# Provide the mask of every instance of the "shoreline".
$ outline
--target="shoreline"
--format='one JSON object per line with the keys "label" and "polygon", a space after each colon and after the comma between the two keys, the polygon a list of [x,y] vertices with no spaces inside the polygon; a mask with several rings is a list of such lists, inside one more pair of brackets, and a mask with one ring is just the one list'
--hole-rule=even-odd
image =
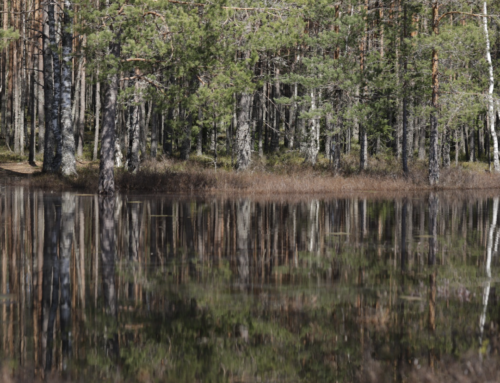
{"label": "shoreline", "polygon": [[[439,192],[448,192],[495,191],[500,188],[500,175],[477,169],[467,169],[461,166],[442,169],[439,186],[428,186],[426,168],[422,166],[414,166],[406,177],[403,172],[385,168],[381,170],[376,168],[363,172],[342,173],[335,175],[325,166],[313,167],[309,166],[285,165],[269,169],[258,164],[250,170],[240,172],[233,170],[206,168],[195,162],[174,160],[150,161],[144,163],[139,171],[131,174],[122,169],[115,169],[115,180],[116,190],[121,193],[188,195],[199,194],[208,195],[269,196],[297,196],[363,194],[405,194]],[[66,178],[56,174],[42,174],[40,162],[37,167],[32,167],[26,162],[0,162],[0,172],[10,179],[7,183],[27,186],[31,188],[56,191],[83,191],[96,193],[97,189],[99,169],[95,162],[80,162],[78,169],[78,176]]]}

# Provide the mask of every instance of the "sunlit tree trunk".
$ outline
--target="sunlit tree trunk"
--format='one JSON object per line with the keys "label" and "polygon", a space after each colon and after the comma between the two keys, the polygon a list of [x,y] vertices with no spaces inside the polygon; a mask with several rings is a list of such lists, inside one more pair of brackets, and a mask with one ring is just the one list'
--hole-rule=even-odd
{"label": "sunlit tree trunk", "polygon": [[61,162],[60,171],[64,176],[76,175],[75,146],[71,108],[72,74],[72,47],[73,43],[72,22],[72,4],[70,0],[64,0],[64,7],[62,45],[62,68],[61,109],[61,130],[62,136],[60,142],[62,144],[61,155]]}
{"label": "sunlit tree trunk", "polygon": [[[103,120],[103,128],[101,146],[101,154],[99,178],[99,194],[113,194],[115,190],[114,175],[115,143],[115,124],[118,90],[118,73],[114,72],[108,76],[108,87],[105,96]],[[117,33],[114,41],[110,43],[109,52],[114,57],[117,61],[120,55],[119,33]]]}
{"label": "sunlit tree trunk", "polygon": [[[237,128],[236,135],[236,143],[237,157],[236,168],[239,170],[244,170],[251,164],[251,131],[250,126],[251,110],[253,97],[248,91],[240,95],[238,102]],[[247,59],[250,57],[250,52],[246,52],[244,58]]]}
{"label": "sunlit tree trunk", "polygon": [[96,72],[96,76],[98,80],[96,83],[95,98],[96,99],[95,104],[95,135],[94,139],[93,158],[94,161],[97,160],[98,150],[99,133],[100,123],[101,95],[100,86],[101,85],[99,79],[99,68],[97,68]]}
{"label": "sunlit tree trunk", "polygon": [[487,21],[487,3],[483,2],[483,14],[485,15],[483,18],[483,22],[486,44],[486,57],[488,64],[489,77],[488,100],[488,117],[491,138],[493,143],[493,158],[494,168],[496,172],[500,172],[500,166],[498,150],[498,140],[495,128],[495,122],[496,120],[494,103],[493,99],[494,83],[494,76],[491,56],[490,49],[490,45]]}
{"label": "sunlit tree trunk", "polygon": [[141,91],[138,79],[135,83],[134,104],[132,107],[132,111],[131,120],[128,128],[129,144],[127,155],[126,169],[130,172],[136,172],[139,167],[139,139],[140,131],[141,105],[140,107],[141,99],[140,93]]}

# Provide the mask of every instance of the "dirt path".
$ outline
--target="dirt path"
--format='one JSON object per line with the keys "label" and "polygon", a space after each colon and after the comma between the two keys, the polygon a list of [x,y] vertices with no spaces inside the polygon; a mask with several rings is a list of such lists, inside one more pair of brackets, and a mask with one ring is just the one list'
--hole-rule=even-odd
{"label": "dirt path", "polygon": [[36,162],[36,166],[32,166],[27,162],[18,162],[0,163],[0,175],[11,175],[24,176],[33,174],[41,171],[42,167],[42,162]]}

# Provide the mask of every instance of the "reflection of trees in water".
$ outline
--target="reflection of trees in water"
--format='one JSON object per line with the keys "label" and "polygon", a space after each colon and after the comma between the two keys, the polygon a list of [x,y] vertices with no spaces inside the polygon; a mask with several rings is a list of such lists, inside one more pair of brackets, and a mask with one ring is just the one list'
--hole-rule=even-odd
{"label": "reflection of trees in water", "polygon": [[243,199],[236,202],[237,244],[238,279],[238,282],[243,288],[248,286],[250,274],[250,261],[249,256],[250,250],[249,248],[250,244],[249,237],[251,224],[250,219],[250,203],[247,199]]}
{"label": "reflection of trees in water", "polygon": [[[111,328],[116,327],[118,310],[117,309],[117,298],[115,288],[115,222],[114,218],[115,208],[115,196],[99,196],[99,216],[100,232],[102,275],[102,285],[104,301],[104,308],[106,315],[106,324],[111,326]],[[109,355],[115,358],[119,357],[118,338],[118,334],[114,329],[109,333],[105,332],[106,347]]]}
{"label": "reflection of trees in water", "polygon": [[45,223],[44,244],[42,302],[42,361],[45,371],[50,371],[52,368],[53,350],[54,334],[54,322],[56,318],[57,310],[59,302],[59,271],[60,267],[57,248],[59,239],[61,216],[61,201],[59,197],[54,198],[44,194],[44,207]]}
{"label": "reflection of trees in water", "polygon": [[64,193],[62,197],[61,231],[59,245],[60,292],[60,316],[62,341],[63,369],[66,369],[66,359],[71,351],[70,326],[71,309],[70,270],[70,259],[73,242],[75,218],[75,197],[73,193]]}
{"label": "reflection of trees in water", "polygon": [[479,330],[480,328],[479,342],[482,346],[484,327],[486,321],[486,317],[491,284],[491,261],[493,249],[496,252],[498,244],[498,236],[495,245],[493,238],[497,223],[497,219],[499,203],[499,197],[493,199],[492,221],[490,227],[488,237],[487,250],[487,254],[485,264],[485,269],[487,280],[485,283],[482,300],[483,306],[483,310],[480,317]]}
{"label": "reflection of trees in water", "polygon": [[[184,201],[165,198],[118,206],[119,199],[77,197],[78,218],[75,222],[75,196],[34,198],[26,202],[27,193],[3,196],[2,255],[2,293],[18,295],[20,306],[41,314],[25,315],[5,304],[0,308],[3,322],[0,327],[3,349],[13,356],[17,340],[23,339],[25,360],[30,361],[30,350],[44,348],[37,363],[50,370],[61,369],[70,345],[56,344],[56,338],[65,342],[65,334],[71,328],[73,336],[72,358],[82,364],[91,349],[94,357],[118,357],[118,344],[127,356],[137,358],[134,350],[157,347],[151,355],[160,355],[162,346],[173,354],[184,355],[194,367],[207,355],[236,377],[250,373],[265,376],[263,359],[277,368],[320,379],[321,374],[352,381],[357,363],[375,358],[401,368],[414,358],[423,360],[432,345],[436,362],[446,349],[440,341],[442,329],[449,328],[460,333],[480,316],[480,329],[485,327],[485,317],[499,315],[491,310],[491,301],[483,301],[479,309],[458,295],[444,283],[457,271],[476,284],[477,263],[489,265],[494,272],[495,225],[485,212],[491,210],[491,200],[450,198],[435,194],[427,200],[416,198],[391,201],[363,199],[308,200],[298,202],[237,200]],[[26,264],[27,251],[43,246],[39,261]],[[473,345],[463,336],[453,339],[458,353]],[[233,360],[240,351],[256,360],[242,367]],[[166,354],[165,369],[183,369]],[[485,287],[467,287],[480,295],[492,299]],[[219,379],[221,371],[204,366]],[[227,289],[233,283],[251,288]],[[300,363],[286,364],[299,355]],[[24,201],[25,207],[13,207]]]}

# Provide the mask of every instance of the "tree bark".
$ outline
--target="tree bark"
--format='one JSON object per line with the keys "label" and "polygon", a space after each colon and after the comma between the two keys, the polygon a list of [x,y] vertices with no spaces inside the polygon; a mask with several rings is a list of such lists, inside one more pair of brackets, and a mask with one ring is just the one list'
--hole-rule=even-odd
{"label": "tree bark", "polygon": [[85,123],[86,95],[86,67],[85,58],[82,58],[83,62],[82,63],[80,77],[80,84],[79,107],[79,112],[77,117],[78,124],[76,124],[77,128],[77,144],[78,142],[76,153],[79,158],[83,156],[84,134]]}
{"label": "tree bark", "polygon": [[[429,182],[431,186],[439,184],[439,169],[438,146],[438,121],[437,117],[438,109],[438,93],[439,89],[438,66],[438,51],[434,46],[432,54],[432,108],[430,116],[431,129],[430,132],[429,163]],[[433,31],[436,37],[439,33],[438,23],[439,21],[439,5],[437,0],[433,5]]]}
{"label": "tree bark", "polygon": [[493,147],[493,157],[494,169],[496,172],[500,172],[500,166],[498,150],[498,140],[495,128],[495,110],[493,98],[494,84],[494,78],[492,62],[490,50],[490,45],[488,29],[487,22],[487,3],[483,2],[483,15],[484,13],[483,21],[486,43],[486,56],[488,64],[489,77],[488,100],[488,110],[490,130],[490,134],[492,139]]}
{"label": "tree bark", "polygon": [[96,71],[96,76],[98,80],[96,84],[95,103],[95,135],[94,139],[93,160],[97,160],[98,148],[99,135],[100,121],[101,98],[99,75],[99,67]]}
{"label": "tree bark", "polygon": [[62,134],[61,143],[62,143],[60,172],[65,176],[76,175],[75,146],[71,108],[72,68],[72,45],[73,41],[72,24],[72,15],[69,14],[72,10],[72,4],[70,0],[64,0],[64,7],[62,44],[62,58],[63,62],[62,69],[62,78],[61,109],[62,115],[61,122]]}
{"label": "tree bark", "polygon": [[243,93],[240,97],[238,104],[237,128],[236,135],[237,159],[236,168],[239,170],[243,170],[247,169],[251,162],[251,145],[250,116],[252,100],[252,95],[248,93]]}
{"label": "tree bark", "polygon": [[139,167],[139,150],[140,120],[141,110],[140,112],[141,104],[140,106],[141,98],[140,93],[141,91],[139,81],[136,80],[135,84],[134,99],[134,105],[132,106],[131,121],[129,125],[128,133],[129,139],[129,145],[127,153],[126,169],[130,172],[136,172]]}
{"label": "tree bark", "polygon": [[49,13],[52,13],[52,19],[54,10],[53,5],[49,5],[49,0],[47,0],[44,6],[45,10],[44,15],[43,52],[43,61],[44,91],[45,132],[44,145],[44,153],[43,172],[53,172],[54,148],[55,144],[54,137],[54,130],[52,127],[53,120],[52,116],[53,94],[54,81],[53,78],[53,62],[50,39],[50,18],[48,17]]}
{"label": "tree bark", "polygon": [[[114,175],[115,125],[118,90],[118,73],[112,72],[108,77],[108,89],[106,90],[104,106],[105,106],[103,117],[103,127],[101,147],[101,155],[99,179],[99,194],[113,194],[115,190]],[[110,54],[118,61],[120,54],[120,46],[118,42],[110,42]],[[118,32],[115,37],[115,41],[120,39],[120,35]]]}
{"label": "tree bark", "polygon": [[[51,104],[52,108],[51,117],[52,121],[51,124],[51,128],[53,132],[55,151],[55,153],[51,167],[51,171],[55,172],[60,169],[62,158],[62,138],[59,120],[59,113],[61,97],[61,74],[60,61],[58,52],[51,49],[53,69],[53,98]],[[52,1],[49,5],[48,19],[49,17],[49,35],[51,47],[57,47],[56,27],[55,14],[55,5]]]}

